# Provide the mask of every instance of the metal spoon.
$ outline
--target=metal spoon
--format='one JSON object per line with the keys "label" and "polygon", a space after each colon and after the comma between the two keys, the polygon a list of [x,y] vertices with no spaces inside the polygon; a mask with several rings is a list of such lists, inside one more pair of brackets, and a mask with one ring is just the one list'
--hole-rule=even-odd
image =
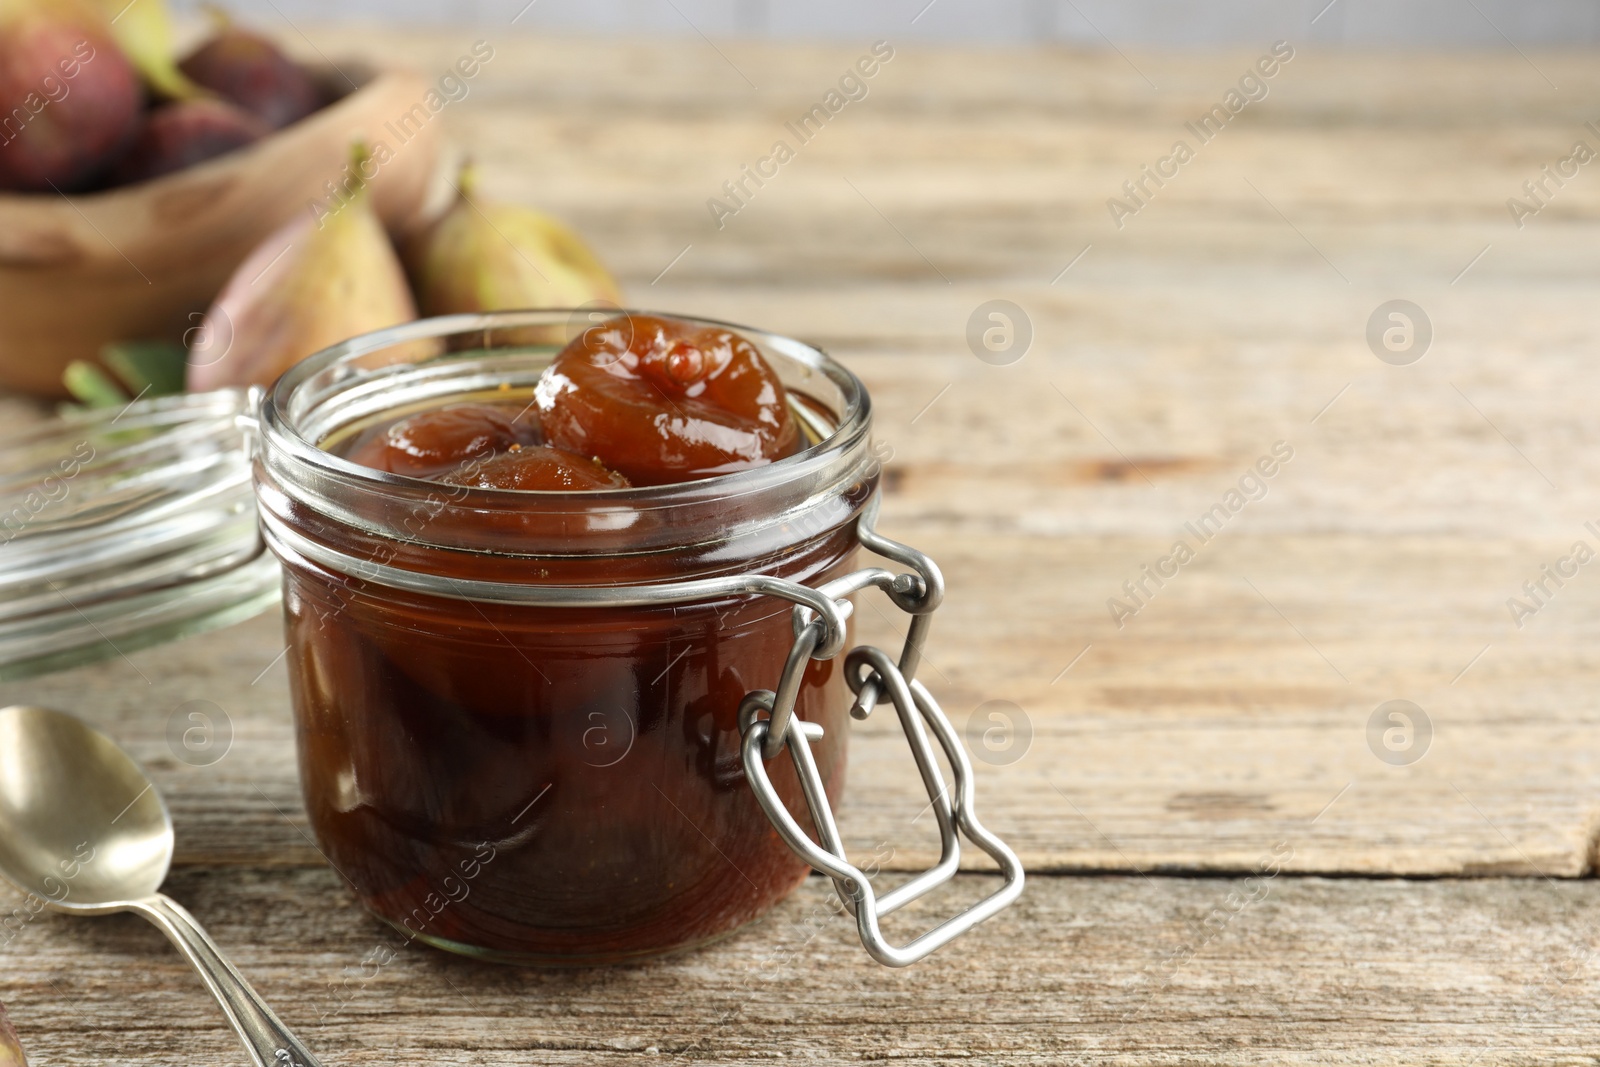
{"label": "metal spoon", "polygon": [[0,710],[0,875],[19,889],[40,897],[51,910],[85,916],[131,911],[154,922],[195,967],[259,1067],[320,1067],[317,1061],[259,997],[190,914],[160,891],[174,852],[174,830],[166,805],[139,765],[104,734],[65,712],[14,705]]}

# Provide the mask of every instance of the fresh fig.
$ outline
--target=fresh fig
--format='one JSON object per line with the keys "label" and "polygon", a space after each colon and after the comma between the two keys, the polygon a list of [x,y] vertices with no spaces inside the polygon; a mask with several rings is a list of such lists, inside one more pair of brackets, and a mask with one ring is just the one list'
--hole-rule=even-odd
{"label": "fresh fig", "polygon": [[21,1045],[14,1028],[10,1022],[3,1005],[0,1005],[0,1067],[26,1067],[26,1061]]}
{"label": "fresh fig", "polygon": [[123,52],[155,95],[167,99],[188,99],[204,95],[204,91],[179,71],[174,60],[173,33],[171,15],[165,0],[95,0],[105,17],[110,20],[111,31]]}
{"label": "fresh fig", "polygon": [[213,99],[193,99],[164,104],[150,111],[132,146],[112,167],[109,177],[112,184],[127,184],[147,180],[189,167],[253,143],[271,131],[253,115],[227,102]]}
{"label": "fresh fig", "polygon": [[337,209],[315,218],[309,213],[297,217],[259,245],[235,272],[196,330],[189,352],[188,386],[193,391],[271,382],[296,362],[326,347],[359,334],[413,320],[417,312],[399,260],[370,202],[370,195],[360,176],[367,160],[363,150],[348,171],[351,193]]}
{"label": "fresh fig", "polygon": [[476,199],[474,169],[469,165],[461,171],[457,185],[460,195],[456,204],[430,226],[407,242],[404,255],[420,308],[427,315],[533,308],[578,307],[598,301],[614,306],[621,302],[620,288],[609,272],[577,234],[552,217],[522,206]]}
{"label": "fresh fig", "polygon": [[0,0],[0,107],[10,109],[0,114],[0,188],[27,191],[69,191],[83,186],[130,142],[139,128],[142,95],[137,75],[118,47],[99,11],[76,0]]}
{"label": "fresh fig", "polygon": [[267,38],[230,25],[224,27],[212,38],[183,60],[178,67],[188,78],[248,111],[272,129],[284,127],[316,110],[320,102],[317,87],[308,73],[285,55]]}

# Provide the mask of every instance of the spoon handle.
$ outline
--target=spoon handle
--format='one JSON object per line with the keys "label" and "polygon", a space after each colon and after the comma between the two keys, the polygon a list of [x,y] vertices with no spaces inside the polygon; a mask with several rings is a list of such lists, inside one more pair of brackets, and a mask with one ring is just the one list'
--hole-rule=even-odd
{"label": "spoon handle", "polygon": [[256,1067],[321,1067],[319,1062],[267,1005],[230,962],[189,912],[164,894],[156,894],[135,903],[134,910],[156,924],[195,967],[249,1051]]}

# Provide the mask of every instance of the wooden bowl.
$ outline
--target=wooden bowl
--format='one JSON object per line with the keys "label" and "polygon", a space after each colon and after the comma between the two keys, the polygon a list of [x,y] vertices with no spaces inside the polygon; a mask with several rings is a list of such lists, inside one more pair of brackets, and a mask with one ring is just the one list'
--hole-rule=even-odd
{"label": "wooden bowl", "polygon": [[358,70],[341,66],[358,87],[351,91],[342,74],[317,72],[330,87],[335,79],[348,93],[306,118],[240,151],[145,183],[84,195],[0,194],[0,386],[44,396],[62,396],[61,375],[69,360],[96,358],[103,345],[116,340],[159,339],[181,341],[250,250],[294,215],[330,201],[327,183],[343,184],[354,140],[386,144],[393,154],[370,181],[374,204],[391,233],[402,234],[423,219],[440,193],[441,119],[421,106],[431,83],[412,73]]}

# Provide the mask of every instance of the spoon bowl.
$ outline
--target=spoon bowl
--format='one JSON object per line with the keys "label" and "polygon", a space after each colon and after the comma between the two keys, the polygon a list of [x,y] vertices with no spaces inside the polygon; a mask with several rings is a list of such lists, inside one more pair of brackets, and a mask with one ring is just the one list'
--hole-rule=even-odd
{"label": "spoon bowl", "polygon": [[175,838],[171,818],[161,797],[138,764],[106,736],[75,717],[47,709],[31,707],[0,708],[0,871],[10,883],[61,908],[91,913],[104,910],[126,910],[127,903],[157,894],[170,866]]}
{"label": "spoon bowl", "polygon": [[262,1000],[188,912],[159,891],[173,858],[175,833],[167,806],[141,767],[109,737],[74,716],[47,708],[15,706],[0,709],[0,877],[57,911],[79,914],[136,913],[155,923],[194,966],[246,1046],[256,1067],[320,1067],[319,1063]]}

